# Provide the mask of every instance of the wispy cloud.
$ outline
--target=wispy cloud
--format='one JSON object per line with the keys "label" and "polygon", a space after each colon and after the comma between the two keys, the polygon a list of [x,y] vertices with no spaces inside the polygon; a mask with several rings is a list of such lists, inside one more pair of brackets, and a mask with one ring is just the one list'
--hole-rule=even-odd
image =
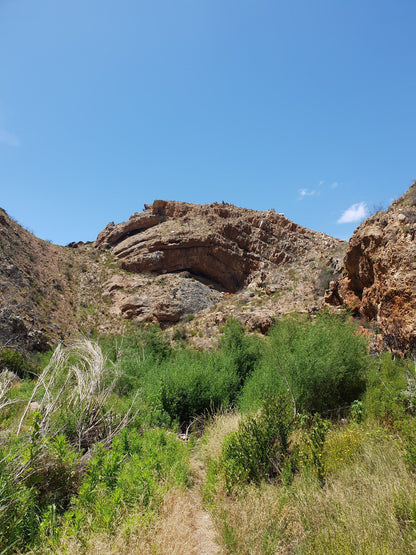
{"label": "wispy cloud", "polygon": [[369,213],[368,208],[365,202],[361,202],[352,205],[346,210],[344,212],[337,222],[339,224],[348,223],[352,223],[357,222],[366,218]]}
{"label": "wispy cloud", "polygon": [[330,190],[334,190],[340,186],[340,183],[336,181],[328,183],[321,179],[313,189],[303,188],[298,189],[298,196],[299,194],[298,200],[302,200],[308,197],[313,197],[313,196],[317,197],[322,195],[326,195]]}
{"label": "wispy cloud", "polygon": [[317,194],[317,191],[315,190],[310,190],[303,188],[301,189],[299,189],[299,191],[300,199],[304,199],[302,198],[313,196]]}
{"label": "wispy cloud", "polygon": [[19,147],[20,143],[18,137],[12,133],[9,132],[5,130],[0,129],[0,144],[3,144],[10,147]]}

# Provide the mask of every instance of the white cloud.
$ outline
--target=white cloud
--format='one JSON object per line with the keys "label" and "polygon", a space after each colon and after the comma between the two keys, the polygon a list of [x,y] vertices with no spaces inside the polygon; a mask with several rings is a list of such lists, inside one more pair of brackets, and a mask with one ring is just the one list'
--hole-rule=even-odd
{"label": "white cloud", "polygon": [[18,139],[16,135],[5,130],[0,129],[0,144],[5,144],[6,146],[15,147],[19,147],[20,145],[19,139]]}
{"label": "white cloud", "polygon": [[340,185],[339,184],[338,182],[334,182],[330,185],[331,189],[335,189],[336,188]]}
{"label": "white cloud", "polygon": [[309,191],[308,189],[302,188],[304,189],[299,189],[299,194],[301,199],[306,198],[304,197],[312,196],[316,195],[317,192],[315,190]]}
{"label": "white cloud", "polygon": [[361,202],[352,205],[346,210],[344,212],[337,222],[339,224],[356,222],[365,219],[369,213],[368,208],[365,202]]}

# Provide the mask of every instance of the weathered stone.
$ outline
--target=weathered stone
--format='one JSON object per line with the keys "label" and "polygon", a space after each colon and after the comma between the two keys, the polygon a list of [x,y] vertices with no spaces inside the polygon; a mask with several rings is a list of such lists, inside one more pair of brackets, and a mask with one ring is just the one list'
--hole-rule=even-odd
{"label": "weathered stone", "polygon": [[350,241],[345,260],[345,275],[332,283],[326,294],[325,303],[337,306],[343,305],[370,321],[376,322],[381,331],[388,347],[405,352],[416,348],[416,184],[414,184],[405,195],[393,203],[387,211],[377,213],[369,218],[356,229]]}
{"label": "weathered stone", "polygon": [[344,243],[323,234],[305,229],[272,210],[259,212],[223,203],[200,205],[169,201],[156,201],[151,205],[146,205],[143,214],[136,213],[125,223],[108,225],[98,236],[95,246],[109,248],[126,274],[112,278],[104,287],[104,295],[111,300],[113,312],[138,321],[157,321],[165,325],[177,322],[190,314],[198,315],[198,322],[209,329],[217,323],[210,308],[219,302],[226,316],[234,316],[251,329],[266,332],[276,314],[293,310],[308,310],[322,302],[322,294],[317,295],[315,283],[324,267],[331,276],[337,275],[335,254],[343,254]]}

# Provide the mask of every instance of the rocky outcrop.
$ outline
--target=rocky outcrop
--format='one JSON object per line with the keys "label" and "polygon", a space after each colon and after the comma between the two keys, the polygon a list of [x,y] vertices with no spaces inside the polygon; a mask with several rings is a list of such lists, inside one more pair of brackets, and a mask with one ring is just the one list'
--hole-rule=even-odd
{"label": "rocky outcrop", "polygon": [[58,341],[64,341],[74,333],[98,334],[123,333],[129,319],[136,323],[155,322],[165,327],[176,326],[175,335],[188,338],[201,347],[212,345],[222,326],[231,315],[248,328],[265,332],[274,319],[287,312],[316,310],[322,302],[324,292],[329,280],[337,276],[339,259],[344,257],[346,244],[326,235],[303,228],[272,210],[260,212],[222,203],[203,205],[169,201],[156,201],[140,213],[136,213],[126,222],[118,224],[111,223],[99,234],[94,245],[80,242],[59,246],[40,240],[21,226],[0,209],[0,343],[26,350],[45,350]]}
{"label": "rocky outcrop", "polygon": [[357,228],[350,240],[344,263],[345,267],[344,275],[332,283],[325,299],[328,304],[338,306],[343,305],[370,322],[374,322],[381,331],[385,342],[388,347],[402,351],[415,350],[416,344],[416,184],[414,184],[405,195],[393,203],[387,211],[379,212],[369,218]]}
{"label": "rocky outcrop", "polygon": [[162,324],[170,324],[178,322],[183,317],[190,316],[210,308],[222,299],[221,293],[196,280],[187,271],[180,274],[173,274],[162,275],[151,281],[142,275],[116,275],[107,282],[107,296],[111,299],[112,311],[116,314],[120,314],[129,319],[134,319],[140,321],[156,321]]}
{"label": "rocky outcrop", "polygon": [[140,213],[136,213],[126,222],[115,225],[112,221],[98,236],[95,245],[99,249],[109,249],[127,274],[118,276],[106,285],[106,292],[114,312],[139,321],[152,320],[167,324],[178,321],[187,315],[203,313],[206,321],[212,319],[208,310],[219,302],[226,315],[232,314],[253,329],[266,330],[272,320],[279,312],[278,306],[285,312],[302,306],[303,311],[319,304],[323,296],[322,280],[335,275],[336,257],[343,251],[343,243],[326,235],[303,228],[272,210],[260,212],[222,203],[199,205],[170,201],[156,201]]}
{"label": "rocky outcrop", "polygon": [[185,270],[206,278],[232,292],[236,291],[244,285],[249,275],[260,267],[261,262],[279,258],[288,258],[290,251],[281,252],[276,249],[281,233],[281,228],[294,225],[284,218],[271,211],[265,216],[231,206],[214,204],[206,206],[201,206],[176,202],[156,201],[141,214],[135,214],[126,223],[115,226],[111,223],[97,238],[96,246],[108,245],[114,247],[113,253],[120,261],[120,266],[127,271],[139,273],[145,272],[176,272]]}

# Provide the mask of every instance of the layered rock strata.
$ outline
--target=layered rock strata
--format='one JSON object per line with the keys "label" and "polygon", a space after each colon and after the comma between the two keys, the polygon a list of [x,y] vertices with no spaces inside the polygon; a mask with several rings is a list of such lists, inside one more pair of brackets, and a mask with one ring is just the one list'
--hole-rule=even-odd
{"label": "layered rock strata", "polygon": [[386,346],[405,352],[416,348],[416,183],[407,193],[393,203],[388,210],[379,212],[369,218],[356,229],[349,243],[344,264],[345,268],[344,275],[332,283],[325,299],[328,304],[339,306],[343,305],[367,320],[376,324],[383,336]]}
{"label": "layered rock strata", "polygon": [[[233,296],[233,303],[241,306],[238,316],[244,323],[251,322],[253,327],[267,328],[273,316],[277,314],[276,302],[281,295],[283,311],[287,311],[287,291],[291,292],[289,305],[300,299],[303,309],[317,304],[318,298],[322,299],[323,290],[318,292],[317,283],[323,276],[333,276],[338,262],[335,258],[343,250],[343,242],[299,226],[273,210],[260,212],[222,203],[199,205],[170,201],[155,201],[142,212],[133,214],[128,221],[116,225],[112,222],[98,235],[95,245],[98,249],[109,248],[121,267],[129,275],[119,276],[108,284],[107,291],[115,310],[137,320],[152,319],[167,323],[178,321],[185,315],[203,312],[222,301],[231,305],[229,294]],[[260,302],[259,295],[249,291],[244,304],[242,294],[247,287],[275,300],[271,303]],[[161,290],[159,281],[154,278],[162,274],[165,291]],[[302,287],[302,298],[293,291]],[[263,311],[259,305],[268,305]],[[232,305],[227,312],[234,312]]]}

